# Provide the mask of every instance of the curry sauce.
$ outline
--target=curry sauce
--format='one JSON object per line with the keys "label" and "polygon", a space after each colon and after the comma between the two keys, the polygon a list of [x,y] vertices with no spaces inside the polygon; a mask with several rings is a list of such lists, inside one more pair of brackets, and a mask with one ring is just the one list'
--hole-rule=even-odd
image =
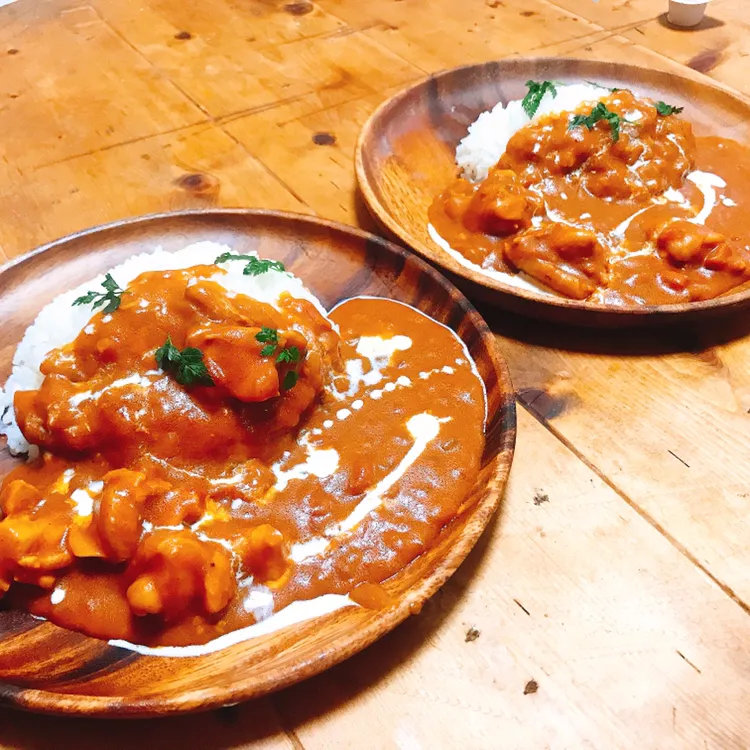
{"label": "curry sauce", "polygon": [[573,124],[592,110],[590,103],[572,112],[545,115],[518,130],[509,140],[505,152],[484,181],[476,184],[461,178],[436,197],[429,210],[429,221],[436,234],[476,270],[519,274],[548,291],[571,298],[620,305],[656,305],[711,299],[750,281],[750,235],[741,218],[750,199],[750,149],[734,141],[720,138],[694,138],[690,124],[676,113],[662,114],[655,103],[618,89],[601,99],[604,109],[617,123],[616,131],[607,119],[586,127]]}
{"label": "curry sauce", "polygon": [[[0,491],[0,593],[5,593],[4,606],[21,607],[62,626],[97,637],[153,646],[200,644],[261,621],[293,603],[337,594],[365,606],[380,606],[388,600],[377,586],[426,550],[456,514],[475,481],[484,444],[485,397],[483,384],[461,340],[450,330],[408,306],[384,299],[360,298],[341,303],[326,319],[311,302],[282,294],[275,306],[226,289],[216,281],[217,266],[205,265],[176,271],[143,273],[127,287],[115,312],[95,314],[74,342],[49,353],[42,366],[44,381],[38,390],[16,392],[14,411],[25,437],[42,451],[37,459],[18,466],[5,480]],[[199,351],[206,373],[188,385],[156,355],[167,339],[178,353]]]}

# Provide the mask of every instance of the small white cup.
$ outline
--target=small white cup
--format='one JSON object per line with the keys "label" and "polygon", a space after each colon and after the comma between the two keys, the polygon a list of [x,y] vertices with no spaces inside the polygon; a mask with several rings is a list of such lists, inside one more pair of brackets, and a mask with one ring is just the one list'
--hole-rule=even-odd
{"label": "small white cup", "polygon": [[668,22],[673,25],[685,28],[693,27],[699,24],[703,18],[709,0],[669,0],[669,8],[667,16]]}

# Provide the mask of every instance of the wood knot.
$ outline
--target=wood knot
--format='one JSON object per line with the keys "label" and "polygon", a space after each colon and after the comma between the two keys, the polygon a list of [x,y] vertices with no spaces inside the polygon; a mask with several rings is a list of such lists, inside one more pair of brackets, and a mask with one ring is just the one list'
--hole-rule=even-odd
{"label": "wood knot", "polygon": [[16,48],[11,48],[7,50],[7,54],[10,55],[14,55],[19,54],[19,50]]}
{"label": "wood knot", "polygon": [[687,67],[702,73],[707,73],[715,68],[722,60],[722,56],[723,48],[721,49],[706,49],[693,56],[687,63]]}
{"label": "wood knot", "polygon": [[327,146],[336,145],[336,138],[333,134],[326,132],[317,132],[312,136],[312,140],[316,145]]}
{"label": "wood knot", "polygon": [[174,35],[174,38],[178,40],[189,40],[193,38],[193,36],[190,32],[186,31],[180,31]]}
{"label": "wood knot", "polygon": [[182,176],[175,181],[178,187],[194,195],[201,197],[210,197],[218,194],[220,185],[219,180],[215,177],[211,175],[200,173],[189,173]]}
{"label": "wood knot", "polygon": [[291,15],[298,16],[302,16],[311,13],[314,9],[314,8],[311,2],[301,1],[303,2],[298,2],[288,3],[283,6],[283,10]]}
{"label": "wood knot", "polygon": [[519,391],[518,396],[519,400],[533,413],[543,420],[551,419],[560,415],[566,406],[564,398],[556,398],[544,390],[537,388],[527,388]]}

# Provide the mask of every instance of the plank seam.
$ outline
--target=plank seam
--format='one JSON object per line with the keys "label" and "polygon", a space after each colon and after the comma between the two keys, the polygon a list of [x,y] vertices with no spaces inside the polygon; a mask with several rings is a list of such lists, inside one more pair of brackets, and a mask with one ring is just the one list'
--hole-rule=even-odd
{"label": "plank seam", "polygon": [[184,91],[168,76],[163,74],[159,67],[154,64],[150,59],[121,33],[118,29],[111,25],[99,11],[95,6],[87,6],[90,7],[103,25],[115,36],[119,39],[146,63],[154,72],[159,74],[165,80],[188,101],[201,112],[205,115],[210,116],[207,110]]}
{"label": "plank seam", "polygon": [[316,216],[317,213],[288,183],[277,174],[256,155],[247,149],[244,144],[231,133],[219,125],[220,130],[224,133],[244,151],[249,157],[255,161],[274,179],[297,200],[303,205],[310,209]]}
{"label": "plank seam", "polygon": [[717,586],[721,591],[735,602],[746,614],[750,615],[750,606],[741,599],[730,586],[722,582],[661,524],[647,512],[626,492],[622,489],[579,450],[558,430],[532,408],[534,404],[527,404],[517,397],[516,402],[541,424],[604,483],[626,502],[634,511],[660,534],[679,552],[686,558]]}
{"label": "plank seam", "polygon": [[[74,154],[50,162],[34,165],[28,168],[28,171],[33,172],[70,161],[91,156],[124,146],[126,146],[156,138],[162,137],[204,125],[212,125],[213,123],[209,120],[199,120],[199,121],[163,131],[147,135],[140,136],[110,144],[88,151]],[[18,170],[25,175],[27,170]]]}

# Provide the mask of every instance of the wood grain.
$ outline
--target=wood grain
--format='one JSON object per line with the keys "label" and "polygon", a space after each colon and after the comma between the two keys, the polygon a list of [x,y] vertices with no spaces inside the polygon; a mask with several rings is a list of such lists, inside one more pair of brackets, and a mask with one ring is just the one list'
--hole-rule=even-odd
{"label": "wood grain", "polygon": [[420,10],[420,0],[373,0],[364,4],[343,0],[327,0],[323,5],[356,28],[362,29],[364,35],[407,60],[428,74],[456,66],[491,61],[503,56],[529,52],[545,45],[592,33],[600,29],[574,13],[568,12],[544,0],[528,0],[508,2],[497,0],[487,0],[473,4],[469,13],[465,5],[455,0],[431,0],[429,19]]}
{"label": "wood grain", "polygon": [[[176,659],[142,656],[32,618],[0,610],[0,701],[28,709],[74,714],[143,716],[203,709],[255,697],[313,675],[364,648],[422,607],[424,601],[442,586],[472,548],[498,506],[510,466],[515,438],[515,413],[513,391],[505,365],[484,322],[460,293],[428,266],[405,251],[374,236],[317,219],[272,212],[228,211],[197,211],[123,222],[56,242],[7,266],[0,274],[0,317],[5,322],[0,337],[0,378],[8,377],[14,348],[42,306],[62,292],[146,249],[160,246],[168,252],[205,239],[227,244],[239,253],[255,250],[262,256],[279,260],[299,276],[328,310],[343,299],[359,295],[382,296],[406,302],[452,328],[463,338],[486,384],[488,406],[485,448],[477,481],[462,505],[463,511],[443,530],[434,546],[384,584],[396,603],[384,610],[350,608],[203,657]],[[18,462],[5,451],[0,456],[0,473],[5,474]]]}
{"label": "wood grain", "polygon": [[703,82],[636,66],[575,59],[531,58],[507,60],[459,68],[430,77],[394,96],[376,110],[360,132],[355,159],[358,181],[368,208],[387,230],[432,262],[460,278],[467,293],[511,311],[560,323],[600,327],[662,325],[741,314],[750,308],[750,285],[717,298],[699,302],[664,305],[619,307],[549,295],[512,286],[459,263],[429,238],[427,210],[435,197],[456,177],[455,147],[479,114],[502,102],[523,98],[528,79],[570,82],[593,80],[607,86],[624,86],[657,100],[674,101],[685,108],[684,116],[694,124],[696,133],[718,135],[750,142],[750,102]]}
{"label": "wood grain", "polygon": [[[520,392],[519,444],[502,514],[460,570],[424,608],[375,645],[335,669],[281,693],[218,712],[140,722],[105,722],[32,715],[0,709],[1,750],[132,748],[379,748],[500,747],[504,750],[633,750],[747,750],[747,631],[743,582],[749,578],[746,476],[745,372],[750,371],[750,345],[740,323],[659,333],[591,332],[533,323],[486,309]],[[353,147],[359,127],[381,101],[428,72],[515,55],[557,55],[640,65],[727,86],[749,96],[746,0],[711,0],[707,22],[695,31],[677,32],[662,23],[666,0],[438,0],[318,0],[206,0],[198,4],[164,0],[20,0],[0,8],[0,117],[4,125],[0,166],[0,251],[11,257],[88,225],[170,208],[243,205],[308,211],[369,227],[370,216],[354,192]],[[262,49],[299,42],[259,86],[253,79]],[[184,191],[173,182],[187,171],[213,175],[221,187],[208,195]],[[327,37],[348,34],[347,56],[328,64]],[[219,113],[205,112],[179,89],[183,84]],[[336,90],[320,88],[317,60]],[[312,139],[321,133],[336,136],[336,144],[319,145]],[[221,77],[200,69],[217,57]],[[465,644],[465,632],[474,625],[482,634]],[[359,49],[376,60],[374,66],[356,59]]]}
{"label": "wood grain", "polygon": [[[211,124],[201,124],[163,135],[154,136],[36,168],[23,177],[11,178],[16,189],[5,197],[6,211],[23,220],[12,223],[0,223],[0,246],[10,258],[55,238],[109,222],[149,213],[190,208],[243,207],[250,204],[262,208],[310,212],[311,208],[288,190],[283,181],[221,128]],[[0,178],[5,166],[0,163]]]}
{"label": "wood grain", "polygon": [[56,7],[49,3],[36,4],[33,10],[24,2],[39,21],[31,25],[24,15],[3,25],[0,33],[5,41],[0,88],[0,128],[4,134],[0,148],[0,160],[18,170],[32,170],[46,164],[90,152],[95,137],[98,149],[184,127],[204,120],[203,113],[173,83],[166,79],[103,22],[93,7]]}
{"label": "wood grain", "polygon": [[677,546],[747,607],[750,603],[750,538],[746,522],[750,469],[745,459],[750,405],[750,370],[748,366],[748,324],[743,318],[718,328],[711,324],[658,333],[620,332],[616,338],[609,332],[549,331],[544,325],[483,310],[494,331],[501,335],[515,384],[527,409],[570,445]]}

